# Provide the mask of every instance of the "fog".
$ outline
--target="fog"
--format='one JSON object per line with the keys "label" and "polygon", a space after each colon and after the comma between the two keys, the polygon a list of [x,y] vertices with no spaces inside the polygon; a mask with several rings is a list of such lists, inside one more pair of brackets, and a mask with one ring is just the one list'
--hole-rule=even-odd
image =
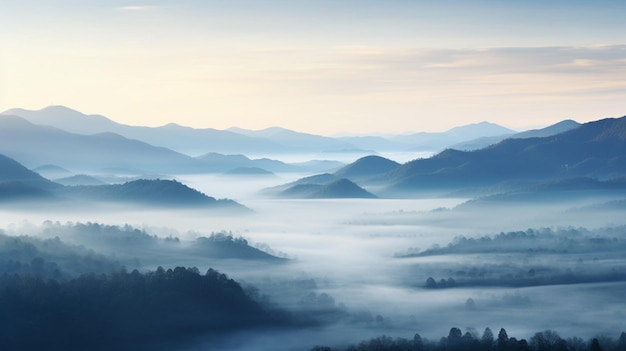
{"label": "fog", "polygon": [[[0,227],[5,235],[49,239],[58,238],[82,255],[81,250],[89,250],[126,267],[146,272],[162,267],[195,266],[202,272],[213,268],[239,282],[266,304],[315,320],[315,327],[278,328],[237,332],[220,340],[220,348],[238,350],[309,350],[316,345],[343,347],[382,334],[411,338],[416,333],[436,341],[453,327],[481,332],[486,326],[498,331],[502,327],[518,338],[528,338],[536,332],[549,329],[558,331],[562,336],[592,337],[598,335],[617,336],[624,329],[626,281],[626,219],[620,211],[592,210],[602,199],[574,202],[487,204],[462,205],[468,198],[431,199],[315,200],[269,199],[258,196],[260,189],[297,179],[301,175],[292,174],[260,180],[184,174],[176,176],[179,181],[216,198],[233,198],[253,211],[248,214],[231,214],[202,209],[171,210],[106,204],[90,204],[82,206],[3,206],[0,212]],[[208,238],[217,233],[244,238],[248,246],[288,260],[275,262],[246,257],[217,257],[199,247],[198,238]],[[124,242],[85,236],[83,226],[89,223],[117,227],[128,237],[143,237],[151,245],[131,246]],[[216,341],[200,339],[190,349],[216,349]],[[430,276],[437,282],[453,278],[455,285],[430,287],[425,283]],[[518,232],[530,233],[536,236],[504,240],[500,233]],[[461,237],[489,243],[469,247]],[[470,279],[471,272],[478,272],[480,279]]]}

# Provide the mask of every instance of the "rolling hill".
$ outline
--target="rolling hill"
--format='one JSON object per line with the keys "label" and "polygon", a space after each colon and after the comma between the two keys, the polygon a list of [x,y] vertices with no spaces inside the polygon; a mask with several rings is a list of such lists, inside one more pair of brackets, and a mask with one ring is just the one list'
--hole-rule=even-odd
{"label": "rolling hill", "polygon": [[61,186],[49,180],[44,178],[37,173],[32,171],[13,159],[2,154],[0,154],[0,183],[11,182],[16,182],[46,190],[56,189]]}
{"label": "rolling hill", "polygon": [[[153,180],[142,179],[128,182],[121,184],[64,186],[46,179],[25,167],[18,162],[0,153],[0,200],[6,201],[23,200],[54,199],[66,201],[71,200],[101,201],[167,207],[200,207],[226,209],[232,209],[242,211],[249,210],[231,199],[215,199],[176,181],[159,179]],[[97,182],[97,179],[86,178],[79,178],[78,181],[89,182]],[[68,181],[77,181],[72,178]]]}
{"label": "rolling hill", "polygon": [[287,259],[275,256],[253,247],[249,245],[248,241],[242,238],[235,238],[231,235],[223,233],[215,233],[208,237],[200,237],[195,240],[192,246],[187,249],[192,252],[203,257],[211,258],[230,259],[253,260],[278,263],[287,262]]}
{"label": "rolling hill", "polygon": [[295,181],[263,190],[264,194],[272,196],[287,197],[314,198],[324,197],[328,198],[341,197],[356,197],[371,198],[376,196],[368,192],[354,182],[361,182],[369,184],[376,183],[371,180],[380,177],[401,165],[397,162],[375,155],[369,155],[361,158],[350,164],[346,165],[333,173],[324,173],[302,178]]}
{"label": "rolling hill", "polygon": [[394,161],[375,155],[363,157],[350,164],[345,166],[333,173],[335,176],[347,178],[352,180],[361,178],[365,178],[386,173],[400,166],[400,164]]}
{"label": "rolling hill", "polygon": [[319,185],[324,185],[339,179],[335,176],[331,174],[327,173],[323,173],[298,179],[298,180],[284,184],[264,189],[261,192],[262,194],[270,196],[278,196],[285,191],[291,188],[298,187],[302,188]]}
{"label": "rolling hill", "polygon": [[27,201],[34,201],[49,200],[54,198],[53,191],[62,186],[42,177],[37,173],[30,170],[25,167],[18,162],[4,155],[0,154],[0,201],[6,203],[6,202],[26,200]]}
{"label": "rolling hill", "polygon": [[79,200],[102,201],[121,203],[127,203],[163,207],[205,207],[220,208],[242,210],[248,209],[232,200],[224,199],[217,200],[185,185],[176,181],[170,180],[152,180],[142,179],[140,180],[132,181],[122,184],[103,185],[95,186],[80,186],[66,187],[59,193],[65,196]]}
{"label": "rolling hill", "polygon": [[286,198],[317,199],[329,199],[352,198],[375,198],[377,197],[349,180],[344,178],[341,178],[324,184],[317,184],[311,183],[307,184],[299,183],[279,192],[278,196]]}
{"label": "rolling hill", "polygon": [[623,202],[626,197],[626,177],[619,178],[601,181],[596,179],[583,177],[574,178],[560,179],[537,184],[513,190],[482,197],[471,200],[458,206],[460,208],[480,208],[483,206],[500,206],[509,203],[519,203],[524,202],[533,203],[541,203],[545,204],[554,201],[561,202],[566,201],[572,205],[581,200],[583,203],[596,202],[607,204]]}

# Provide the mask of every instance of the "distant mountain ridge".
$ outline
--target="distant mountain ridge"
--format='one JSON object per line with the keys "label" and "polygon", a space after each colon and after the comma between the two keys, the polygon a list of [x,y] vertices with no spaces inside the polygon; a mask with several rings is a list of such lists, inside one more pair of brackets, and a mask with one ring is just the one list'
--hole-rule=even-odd
{"label": "distant mountain ridge", "polygon": [[453,149],[465,151],[471,151],[480,149],[492,145],[509,138],[521,139],[537,137],[546,137],[562,133],[580,126],[580,123],[572,120],[564,120],[557,123],[541,129],[535,129],[513,134],[505,134],[493,136],[480,137],[480,138],[467,141],[449,146]]}
{"label": "distant mountain ridge", "polygon": [[[567,121],[543,130],[532,131],[521,136],[551,135],[543,137],[509,138],[489,147],[473,151],[463,151],[447,149],[429,158],[417,159],[401,165],[378,156],[364,157],[331,174],[319,174],[265,190],[280,196],[281,191],[304,192],[344,177],[361,185],[377,189],[376,194],[390,197],[439,196],[446,194],[465,196],[486,191],[490,193],[508,191],[535,184],[575,178],[587,178],[602,180],[626,176],[626,117],[618,118],[609,118],[583,124],[572,128],[577,122]],[[562,128],[567,131],[550,135]]]}
{"label": "distant mountain ridge", "polygon": [[565,132],[548,137],[520,139],[507,139],[499,143],[483,149],[467,152],[448,149],[430,158],[411,161],[385,174],[390,190],[397,192],[415,191],[430,189],[446,189],[492,185],[499,182],[523,179],[533,181],[544,181],[562,178],[581,177],[589,177],[603,179],[626,175],[626,117],[620,118],[609,118],[587,123]]}
{"label": "distant mountain ridge", "polygon": [[[378,137],[351,137],[356,143],[369,142],[400,148],[423,147],[436,148],[463,137],[500,138],[506,135],[505,139],[488,147],[472,151],[461,151],[448,148],[432,157],[413,160],[402,165],[374,154],[338,169],[338,165],[327,164],[333,174],[306,178],[274,188],[274,192],[309,194],[343,178],[365,191],[361,186],[376,190],[376,195],[407,196],[427,190],[437,192],[487,188],[497,189],[501,184],[507,183],[509,189],[517,185],[578,177],[588,177],[602,180],[622,176],[626,173],[625,154],[626,127],[623,118],[608,118],[579,125],[576,121],[565,120],[545,128],[518,133],[492,123],[484,122],[454,128],[442,133],[416,133],[402,136]],[[0,152],[33,166],[50,163],[79,171],[81,167],[136,170],[144,174],[191,173],[226,173],[232,171],[250,173],[302,171],[299,165],[268,159],[252,159],[242,154],[222,154],[210,150],[195,158],[163,147],[155,147],[145,142],[128,138],[110,131],[93,135],[75,134],[53,127],[34,124],[22,118],[3,114],[0,118]],[[263,143],[269,141],[280,148],[291,148],[293,152],[311,151],[312,146],[325,152],[342,152],[338,149],[354,146],[348,139],[324,137],[274,127],[259,131],[252,131],[234,128],[221,135],[235,143],[250,138]],[[52,107],[39,111],[13,110],[8,111],[41,118],[47,113],[54,117],[49,120],[56,121],[66,117],[66,123],[75,123],[79,119],[94,120],[93,128],[111,126],[142,133],[147,130],[149,134],[162,140],[177,139],[194,144],[194,138],[207,139],[209,129],[201,130],[171,124],[156,128],[123,126],[98,115],[87,116],[63,107]],[[260,147],[254,150],[262,153],[264,149]],[[352,187],[344,181],[342,187]]]}
{"label": "distant mountain ridge", "polygon": [[[301,140],[293,136],[303,136],[309,139],[294,145],[283,145],[275,140],[281,139],[275,135],[268,137],[257,137],[225,130],[219,130],[210,128],[196,129],[172,123],[159,127],[132,126],[120,124],[100,115],[86,115],[63,106],[50,106],[38,111],[15,109],[7,110],[1,114],[18,116],[37,124],[51,126],[73,133],[91,135],[106,132],[116,133],[130,139],[136,139],[157,146],[165,147],[189,155],[203,154],[208,152],[229,153],[286,153],[310,151],[318,152],[332,149],[334,144],[338,144],[342,149],[347,146],[328,138],[321,137],[280,129],[281,135],[296,140]],[[322,141],[326,141],[321,145],[315,145],[312,141]]]}
{"label": "distant mountain ridge", "polygon": [[106,131],[113,132],[121,125],[101,115],[87,115],[72,109],[62,106],[55,105],[48,106],[38,111],[16,108],[8,110],[2,113],[4,115],[12,115],[21,117],[34,124],[52,126],[72,133],[85,134],[98,134]]}
{"label": "distant mountain ridge", "polygon": [[196,129],[172,123],[158,127],[146,127],[125,125],[113,121],[101,115],[87,115],[63,106],[49,106],[38,111],[19,109],[6,110],[2,115],[13,115],[21,117],[35,124],[52,126],[71,133],[92,135],[107,132],[118,134],[127,138],[139,140],[152,145],[164,147],[192,156],[205,154],[209,152],[227,154],[245,154],[249,155],[270,154],[315,153],[348,153],[361,156],[381,151],[440,151],[455,144],[475,138],[514,133],[514,131],[489,122],[482,122],[453,128],[445,132],[435,133],[424,132],[405,135],[341,137],[330,137],[298,132],[278,127],[272,127],[256,131],[233,127],[227,130],[218,130],[210,128]]}
{"label": "distant mountain ridge", "polygon": [[196,171],[200,166],[198,161],[190,157],[165,148],[155,147],[141,141],[128,139],[110,132],[92,135],[74,134],[52,127],[33,124],[20,117],[1,115],[0,120],[0,153],[4,154],[33,166],[37,166],[51,163],[73,169],[95,169],[108,167],[129,168],[139,168],[149,172],[168,172],[174,168],[183,171]]}
{"label": "distant mountain ridge", "polygon": [[251,137],[260,138],[264,138],[272,140],[282,145],[292,147],[304,149],[331,150],[354,149],[356,147],[350,143],[343,142],[334,138],[305,133],[298,132],[279,127],[272,127],[256,131],[239,128],[229,128],[228,130],[233,132]]}
{"label": "distant mountain ridge", "polygon": [[445,132],[433,133],[423,132],[406,135],[393,136],[390,140],[410,144],[412,150],[422,150],[439,151],[449,147],[455,144],[463,141],[475,139],[481,137],[489,137],[499,135],[513,134],[516,131],[488,122],[482,122],[461,126],[455,127]]}
{"label": "distant mountain ridge", "polygon": [[327,169],[321,165],[294,165],[270,159],[260,159],[252,160],[242,155],[225,155],[212,153],[196,158],[162,147],[157,147],[141,141],[130,139],[111,132],[88,135],[71,133],[54,127],[34,124],[19,116],[0,115],[0,153],[10,156],[31,167],[54,164],[56,168],[55,173],[49,168],[50,174],[61,173],[64,167],[83,173],[106,169],[126,170],[125,173],[154,174],[207,173],[219,173],[240,167],[258,167],[274,172],[290,172],[321,171]]}

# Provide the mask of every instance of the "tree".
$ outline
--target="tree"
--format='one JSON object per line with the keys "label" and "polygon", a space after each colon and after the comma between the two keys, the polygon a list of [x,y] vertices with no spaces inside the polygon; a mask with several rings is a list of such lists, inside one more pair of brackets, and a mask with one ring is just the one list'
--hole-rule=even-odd
{"label": "tree", "polygon": [[449,334],[447,338],[447,344],[452,347],[453,347],[457,346],[461,344],[462,332],[459,328],[453,327],[452,329],[451,327]]}
{"label": "tree", "polygon": [[587,351],[588,347],[587,343],[581,338],[579,337],[574,336],[574,337],[568,339],[567,343],[568,345],[568,350],[573,351]]}
{"label": "tree", "polygon": [[564,341],[556,332],[550,330],[546,330],[542,332],[537,332],[530,340],[530,345],[533,350],[540,351],[545,351],[560,350],[567,346]]}
{"label": "tree", "polygon": [[623,331],[620,335],[617,346],[617,350],[622,351],[626,351],[626,333],[624,332]]}
{"label": "tree", "polygon": [[421,336],[417,333],[416,333],[413,338],[413,345],[415,350],[419,350],[423,349],[424,344]]}
{"label": "tree", "polygon": [[597,338],[593,338],[590,345],[590,351],[602,351],[602,347],[601,347],[598,339]]}
{"label": "tree", "polygon": [[503,328],[501,328],[498,334],[497,345],[498,348],[501,349],[506,349],[509,338],[507,333],[505,329]]}
{"label": "tree", "polygon": [[528,343],[525,339],[521,339],[518,343],[518,350],[521,351],[529,351],[530,349],[530,347]]}
{"label": "tree", "polygon": [[494,336],[492,331],[489,327],[485,328],[485,329],[481,338],[481,344],[482,344],[484,348],[488,349],[493,347],[494,343]]}

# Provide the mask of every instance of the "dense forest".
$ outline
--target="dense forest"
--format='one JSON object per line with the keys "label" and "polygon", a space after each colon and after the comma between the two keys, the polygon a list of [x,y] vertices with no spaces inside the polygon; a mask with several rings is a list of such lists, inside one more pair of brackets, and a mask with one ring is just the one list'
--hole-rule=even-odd
{"label": "dense forest", "polygon": [[195,268],[178,267],[166,270],[160,267],[155,271],[146,273],[119,271],[108,274],[85,274],[69,280],[44,279],[37,275],[27,274],[2,274],[0,280],[0,350],[138,350],[171,349],[172,345],[186,344],[196,337],[218,336],[238,330],[253,328],[285,327],[293,324],[293,320],[286,313],[262,306],[248,295],[237,282],[210,268],[204,275]]}

